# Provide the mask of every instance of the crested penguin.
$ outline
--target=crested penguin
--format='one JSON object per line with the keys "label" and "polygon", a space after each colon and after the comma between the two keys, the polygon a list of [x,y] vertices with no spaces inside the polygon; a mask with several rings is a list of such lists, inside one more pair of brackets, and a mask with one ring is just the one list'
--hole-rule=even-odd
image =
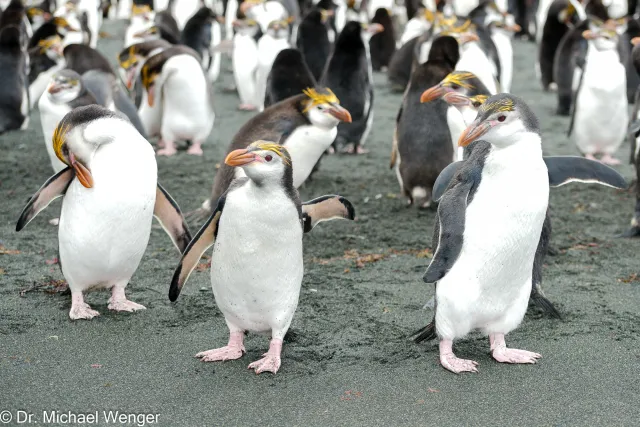
{"label": "crested penguin", "polygon": [[239,12],[249,19],[255,20],[263,33],[267,33],[270,25],[274,22],[278,22],[289,19],[290,15],[282,2],[277,1],[253,0],[243,0],[239,7]]}
{"label": "crested penguin", "polygon": [[236,31],[233,37],[232,66],[234,78],[240,100],[239,109],[245,111],[252,111],[258,108],[259,102],[257,88],[256,73],[258,65],[258,46],[254,37],[259,33],[260,29],[256,21],[251,19],[234,20],[233,25]]}
{"label": "crested penguin", "polygon": [[331,45],[326,24],[327,14],[324,10],[318,8],[314,8],[304,17],[298,27],[296,44],[311,72],[317,82],[321,77],[331,52]]}
{"label": "crested penguin", "polygon": [[288,24],[287,20],[280,20],[269,23],[267,31],[260,39],[257,44],[258,52],[258,62],[256,72],[256,96],[259,110],[263,111],[266,92],[268,75],[279,52],[290,47],[288,39],[289,35]]}
{"label": "crested penguin", "polygon": [[266,88],[266,92],[264,106],[266,108],[283,100],[292,96],[300,94],[304,90],[308,88],[312,88],[316,86],[316,82],[306,64],[300,50],[289,48],[279,52],[268,75]]}
{"label": "crested penguin", "polygon": [[28,81],[29,79],[29,92],[30,108],[33,109],[44,91],[53,75],[65,67],[65,63],[61,38],[57,35],[53,35],[49,37],[39,40],[38,44],[28,50],[30,67]]}
{"label": "crested penguin", "polygon": [[[280,369],[283,340],[297,308],[304,270],[302,241],[303,233],[309,232],[319,222],[334,219],[354,220],[355,212],[351,202],[340,196],[323,196],[302,204],[293,183],[292,158],[283,146],[259,140],[246,148],[230,151],[225,160],[225,165],[242,169],[244,177],[235,180],[224,194],[220,197],[212,214],[188,246],[174,274],[169,291],[169,300],[176,301],[184,284],[204,253],[212,246],[211,281],[214,297],[229,329],[229,340],[227,346],[195,354],[204,362],[222,361],[239,359],[245,351],[243,342],[245,332],[271,333],[269,349],[262,359],[248,365],[257,374],[264,372],[276,373]],[[237,245],[248,239],[252,240],[250,245]]]}
{"label": "crested penguin", "polygon": [[320,82],[321,85],[332,88],[347,110],[352,114],[353,122],[347,123],[341,123],[338,127],[338,133],[334,145],[336,150],[346,148],[347,152],[355,154],[365,153],[363,146],[367,138],[373,122],[373,108],[374,98],[373,81],[369,48],[369,39],[375,34],[384,30],[380,24],[365,25],[355,21],[349,21],[339,35]]}
{"label": "crested penguin", "polygon": [[58,234],[61,269],[71,291],[72,302],[69,317],[73,319],[90,319],[100,314],[83,301],[83,292],[95,287],[112,288],[108,308],[117,311],[137,311],[146,307],[126,299],[125,288],[138,267],[149,241],[152,217],[157,217],[181,253],[192,239],[177,204],[157,182],[157,166],[152,147],[129,123],[105,108],[95,105],[72,109],[57,126],[52,139],[55,155],[68,166],[48,180],[32,197],[23,210],[17,222],[16,231],[20,231],[55,198],[63,197]]}
{"label": "crested penguin", "polygon": [[387,68],[396,48],[395,32],[389,9],[384,8],[380,8],[375,11],[375,14],[370,23],[380,24],[383,28],[382,31],[373,35],[369,41],[369,45],[372,68],[373,71],[380,71]]}
{"label": "crested penguin", "polygon": [[220,23],[223,19],[216,14],[213,10],[203,5],[186,23],[181,35],[181,42],[199,53],[202,58],[202,65],[207,71],[208,77],[211,82],[215,82],[219,76],[220,70],[221,53],[218,51],[214,51],[214,47],[219,44],[222,40]]}
{"label": "crested penguin", "polygon": [[455,373],[477,372],[477,362],[458,358],[453,352],[453,341],[477,329],[489,336],[492,357],[500,363],[535,363],[542,356],[538,353],[507,348],[504,335],[517,328],[524,316],[532,287],[532,269],[547,210],[550,186],[559,186],[573,181],[598,183],[617,188],[625,188],[626,182],[616,171],[597,162],[576,157],[552,157],[543,159],[538,120],[525,102],[510,94],[498,94],[488,99],[478,110],[478,116],[460,138],[459,144],[464,147],[475,141],[470,157],[461,164],[440,200],[433,238],[434,256],[422,280],[436,285],[435,317],[431,323],[416,333],[415,342],[440,337],[440,361],[443,367]]}

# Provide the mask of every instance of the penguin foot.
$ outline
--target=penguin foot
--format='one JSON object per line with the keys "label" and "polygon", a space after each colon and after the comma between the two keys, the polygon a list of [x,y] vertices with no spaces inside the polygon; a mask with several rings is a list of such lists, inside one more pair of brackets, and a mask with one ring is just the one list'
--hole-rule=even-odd
{"label": "penguin foot", "polygon": [[220,348],[201,352],[196,354],[195,358],[199,358],[204,362],[209,362],[233,360],[239,359],[245,351],[245,348],[243,344],[244,336],[244,332],[231,332],[227,346]]}
{"label": "penguin foot", "polygon": [[172,146],[167,146],[163,148],[159,150],[158,150],[156,154],[159,156],[172,156],[176,154],[177,152],[176,148]]}
{"label": "penguin foot", "polygon": [[193,155],[201,156],[203,155],[203,151],[200,143],[194,143],[188,148],[187,153]]}
{"label": "penguin foot", "polygon": [[258,108],[254,105],[250,104],[240,104],[237,108],[241,111],[254,111]]}
{"label": "penguin foot", "polygon": [[583,156],[587,159],[597,161],[598,159],[592,154],[586,154]]}
{"label": "penguin foot", "polygon": [[108,302],[108,309],[115,311],[121,311],[132,312],[140,310],[144,310],[147,308],[145,306],[136,303],[127,299],[125,295],[123,286],[113,286],[112,291],[112,295]]}
{"label": "penguin foot", "polygon": [[612,166],[621,164],[620,160],[614,157],[613,158],[610,154],[606,154],[599,160],[604,164]]}
{"label": "penguin foot", "polygon": [[100,313],[92,309],[88,304],[84,302],[83,297],[81,292],[72,292],[72,304],[69,316],[72,320],[85,319],[89,320],[95,317],[100,315]]}
{"label": "penguin foot", "polygon": [[281,357],[280,357],[282,346],[283,341],[279,339],[272,339],[270,343],[270,347],[268,352],[264,354],[264,358],[254,362],[249,365],[247,369],[254,369],[256,374],[259,374],[263,372],[271,372],[275,374],[279,369],[281,365]]}
{"label": "penguin foot", "polygon": [[440,349],[440,362],[444,368],[456,374],[464,372],[478,372],[477,368],[478,364],[476,361],[461,359],[455,356],[452,350],[452,340],[441,340],[439,345]]}
{"label": "penguin foot", "polygon": [[357,155],[370,153],[368,152],[370,151],[363,148],[359,145],[357,146],[353,146],[351,145],[346,148],[344,152],[348,154],[357,154]]}
{"label": "penguin foot", "polygon": [[507,348],[504,338],[504,334],[490,334],[491,351],[492,357],[497,361],[503,363],[526,364],[535,364],[538,359],[542,357],[540,354],[524,350]]}

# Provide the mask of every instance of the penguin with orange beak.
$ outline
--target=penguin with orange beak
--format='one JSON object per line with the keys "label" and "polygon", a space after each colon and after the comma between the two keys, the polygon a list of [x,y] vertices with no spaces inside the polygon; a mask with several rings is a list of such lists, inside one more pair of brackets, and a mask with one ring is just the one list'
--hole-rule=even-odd
{"label": "penguin with orange beak", "polygon": [[280,367],[283,340],[297,308],[304,270],[302,236],[320,222],[335,219],[354,219],[355,212],[351,203],[343,197],[332,195],[320,197],[302,204],[293,183],[292,159],[285,147],[267,141],[256,141],[246,148],[233,150],[226,156],[225,165],[243,169],[244,177],[236,179],[218,201],[215,210],[188,246],[171,282],[169,294],[170,301],[176,301],[184,285],[203,254],[212,246],[211,269],[211,283],[215,300],[225,319],[229,332],[229,340],[226,346],[196,354],[204,363],[239,359],[245,351],[244,336],[247,331],[271,334],[269,349],[263,358],[248,365],[258,374],[264,372],[276,373]]}
{"label": "penguin with orange beak", "polygon": [[52,145],[57,158],[67,166],[52,177],[33,195],[20,215],[15,231],[20,231],[55,198],[64,197],[59,222],[59,255],[62,272],[69,285],[72,297],[71,309],[68,316],[72,319],[90,319],[100,314],[83,301],[83,293],[92,288],[111,288],[108,309],[116,311],[138,311],[146,307],[126,299],[125,288],[137,269],[149,241],[153,215],[158,219],[180,252],[186,248],[191,236],[177,204],[157,182],[157,165],[152,147],[127,120],[97,104],[72,109],[60,122],[53,134]]}

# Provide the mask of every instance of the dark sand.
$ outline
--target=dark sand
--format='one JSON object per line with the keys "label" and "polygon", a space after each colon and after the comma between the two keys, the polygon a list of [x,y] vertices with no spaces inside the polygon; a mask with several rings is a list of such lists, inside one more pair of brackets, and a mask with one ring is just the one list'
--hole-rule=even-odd
{"label": "dark sand", "polygon": [[[158,225],[154,226],[148,250],[127,290],[129,297],[149,309],[133,314],[112,314],[107,309],[108,291],[90,293],[86,300],[103,315],[91,321],[69,321],[70,296],[37,291],[20,296],[20,290],[63,278],[58,266],[45,263],[57,255],[57,230],[47,222],[59,214],[60,201],[56,201],[19,235],[13,229],[25,201],[51,174],[36,110],[28,130],[0,137],[0,238],[4,247],[21,253],[0,255],[0,410],[26,410],[42,421],[42,411],[89,412],[108,409],[140,413],[157,413],[162,426],[266,426],[581,425],[639,425],[640,377],[640,291],[637,258],[640,241],[613,238],[627,227],[635,204],[632,194],[601,187],[575,184],[552,190],[553,245],[559,254],[548,258],[544,273],[545,292],[565,316],[564,321],[553,320],[531,307],[521,327],[507,337],[508,344],[543,354],[538,365],[514,366],[494,362],[489,355],[488,339],[474,334],[456,344],[457,355],[479,361],[480,374],[453,375],[438,364],[437,344],[416,345],[406,336],[431,320],[432,312],[421,308],[434,291],[420,280],[429,260],[418,254],[430,245],[434,214],[405,208],[394,173],[388,167],[394,121],[401,97],[389,91],[384,74],[376,76],[375,124],[368,143],[369,156],[327,156],[315,178],[300,191],[303,200],[334,192],[348,197],[357,208],[357,221],[324,223],[305,237],[305,277],[300,301],[278,375],[255,375],[246,367],[267,349],[268,337],[250,334],[246,342],[247,353],[241,360],[206,365],[193,357],[197,352],[225,345],[228,331],[213,299],[208,271],[194,273],[177,303],[171,305],[166,294],[179,255]],[[196,209],[209,194],[215,168],[232,136],[252,114],[236,112],[238,98],[221,90],[232,78],[228,72],[217,86],[217,115],[215,127],[202,159],[181,153],[173,158],[158,158],[160,181],[186,211]],[[569,119],[554,116],[555,95],[542,93],[534,74],[534,44],[517,42],[514,92],[530,103],[542,122],[545,154],[577,155],[576,149],[565,137]],[[388,256],[358,269],[356,260],[343,257],[347,251]],[[113,60],[122,40],[101,40],[101,48]],[[123,35],[123,24],[110,25],[105,30]],[[629,180],[634,176],[631,165],[619,168]],[[625,161],[629,155],[626,144],[618,154]]]}

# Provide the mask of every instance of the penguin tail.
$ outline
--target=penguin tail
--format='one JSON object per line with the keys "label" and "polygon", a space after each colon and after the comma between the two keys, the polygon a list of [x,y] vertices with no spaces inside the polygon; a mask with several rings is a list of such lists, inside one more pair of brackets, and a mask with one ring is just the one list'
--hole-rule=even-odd
{"label": "penguin tail", "polygon": [[420,209],[426,209],[430,207],[432,202],[432,198],[431,189],[427,189],[426,187],[417,186],[412,188],[411,193],[411,197],[415,205]]}
{"label": "penguin tail", "polygon": [[417,331],[410,335],[410,337],[414,337],[413,339],[415,343],[419,343],[425,341],[429,341],[437,338],[435,323],[435,317],[429,324]]}
{"label": "penguin tail", "polygon": [[546,313],[555,318],[562,320],[562,316],[551,301],[546,298],[542,292],[542,290],[539,285],[535,285],[532,290],[530,297],[533,302]]}

